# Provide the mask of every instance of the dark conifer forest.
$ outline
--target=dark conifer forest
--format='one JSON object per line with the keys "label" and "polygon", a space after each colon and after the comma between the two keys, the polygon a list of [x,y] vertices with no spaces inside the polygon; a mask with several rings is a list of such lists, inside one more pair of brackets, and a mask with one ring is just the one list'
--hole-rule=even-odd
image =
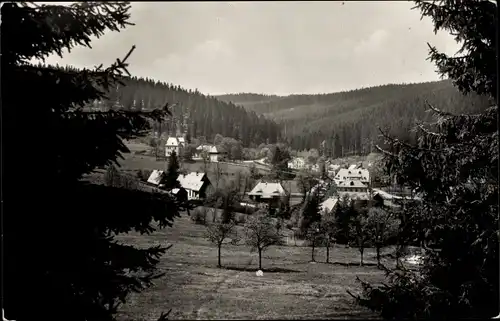
{"label": "dark conifer forest", "polygon": [[185,89],[180,86],[150,79],[132,76],[122,78],[122,84],[118,84],[107,93],[108,99],[103,101],[95,101],[93,106],[102,109],[117,107],[127,110],[142,110],[146,111],[163,106],[167,102],[172,106],[171,111],[173,115],[169,121],[161,124],[152,124],[152,130],[157,133],[173,134],[177,133],[186,134],[193,138],[203,136],[209,141],[213,141],[216,134],[236,139],[242,142],[246,147],[259,145],[263,143],[276,143],[280,135],[280,127],[273,121],[252,111],[247,111],[243,107],[219,100],[214,97],[201,93],[197,90]]}
{"label": "dark conifer forest", "polygon": [[235,94],[216,96],[221,100],[243,106],[249,111],[253,111],[277,122],[281,125],[282,133],[293,149],[298,150],[320,148],[323,141],[326,155],[336,157],[352,154],[362,154],[369,153],[373,142],[379,142],[379,128],[388,129],[390,133],[403,140],[415,141],[415,133],[410,130],[416,121],[431,121],[433,116],[427,112],[428,108],[426,101],[443,110],[458,113],[473,113],[484,110],[490,105],[487,98],[473,94],[465,96],[454,87],[450,81],[445,81],[411,84],[392,84],[343,92],[326,94],[278,96],[250,94]]}

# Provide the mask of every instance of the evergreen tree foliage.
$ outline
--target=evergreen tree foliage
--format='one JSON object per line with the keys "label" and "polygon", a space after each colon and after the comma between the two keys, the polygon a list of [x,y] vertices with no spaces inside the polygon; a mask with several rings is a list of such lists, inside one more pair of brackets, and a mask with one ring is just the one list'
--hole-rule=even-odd
{"label": "evergreen tree foliage", "polygon": [[291,158],[290,156],[289,151],[277,145],[273,147],[271,158],[271,163],[273,167],[273,178],[280,180],[286,179],[290,176],[288,173],[288,162]]}
{"label": "evergreen tree foliage", "polygon": [[335,220],[337,225],[337,233],[336,238],[338,243],[344,244],[348,244],[350,239],[350,228],[352,220],[357,215],[357,211],[356,211],[352,202],[346,194],[343,197],[339,199],[334,211]]}
{"label": "evergreen tree foliage", "polygon": [[309,229],[312,224],[321,220],[321,216],[320,201],[319,196],[315,193],[311,193],[304,205],[302,213],[302,218],[300,226],[301,231],[305,232]]}
{"label": "evergreen tree foliage", "polygon": [[[102,99],[92,102],[93,108],[106,110],[118,106],[131,110],[150,110],[165,101],[174,102],[171,109],[172,117],[168,122],[151,124],[152,131],[159,134],[176,135],[178,129],[181,134],[185,134],[188,144],[195,138],[204,136],[208,141],[212,142],[217,134],[240,141],[243,146],[256,146],[267,141],[271,143],[276,143],[281,135],[281,127],[272,120],[254,112],[246,110],[229,102],[220,101],[214,97],[157,80],[125,75],[121,79],[121,83],[107,91],[107,98]],[[69,66],[64,69],[74,69]],[[145,101],[143,105],[138,102]]]}
{"label": "evergreen tree foliage", "polygon": [[[77,70],[29,63],[34,59],[43,59],[54,53],[60,55],[78,45],[90,47],[91,37],[101,37],[107,30],[118,31],[130,25],[129,2],[83,2],[65,6],[54,4],[47,5],[11,2],[3,4],[1,9],[2,77],[3,130],[7,138],[3,143],[5,168],[12,169],[3,172],[3,184],[10,187],[3,191],[3,307],[7,318],[21,321],[39,319],[42,314],[54,320],[114,320],[118,308],[130,292],[138,292],[151,285],[155,278],[161,276],[154,268],[165,251],[165,247],[138,248],[115,241],[115,235],[132,231],[151,233],[158,227],[170,226],[178,212],[178,206],[171,196],[121,187],[91,184],[80,179],[94,170],[116,164],[123,153],[129,152],[123,140],[136,138],[150,131],[149,123],[163,120],[168,114],[168,107],[147,111],[133,110],[129,111],[116,108],[100,111],[88,108],[89,103],[106,99],[105,94],[118,86],[127,69],[126,61],[131,52],[108,68]],[[37,167],[36,181],[41,184],[26,186],[33,178],[32,174],[33,161]],[[29,154],[26,153],[25,143],[29,143]],[[20,94],[22,88],[30,92]]]}
{"label": "evergreen tree foliage", "polygon": [[107,186],[115,186],[119,185],[120,181],[120,178],[119,173],[115,166],[112,165],[108,167],[104,176],[104,184]]}
{"label": "evergreen tree foliage", "polygon": [[425,262],[417,272],[402,270],[387,270],[390,283],[382,287],[363,283],[364,293],[358,300],[360,304],[380,312],[385,319],[453,319],[490,318],[497,315],[499,310],[499,254],[498,185],[498,145],[497,56],[496,49],[497,3],[489,1],[415,1],[423,15],[432,18],[436,30],[448,30],[462,46],[458,57],[449,57],[430,46],[430,59],[436,63],[441,74],[449,76],[463,94],[472,92],[484,95],[492,101],[493,106],[478,114],[454,114],[443,111],[429,103],[429,108],[438,116],[434,124],[418,124],[419,137],[415,144],[410,144],[386,135],[387,144],[392,147],[384,151],[387,170],[401,183],[406,183],[422,195],[422,216],[406,212],[405,222],[417,224],[423,231],[424,245],[432,241],[433,247],[426,246]]}
{"label": "evergreen tree foliage", "polygon": [[163,183],[165,189],[169,190],[180,187],[180,184],[178,180],[179,174],[179,170],[180,168],[176,152],[174,151],[173,150],[169,157],[169,161],[167,170],[162,179],[162,185]]}

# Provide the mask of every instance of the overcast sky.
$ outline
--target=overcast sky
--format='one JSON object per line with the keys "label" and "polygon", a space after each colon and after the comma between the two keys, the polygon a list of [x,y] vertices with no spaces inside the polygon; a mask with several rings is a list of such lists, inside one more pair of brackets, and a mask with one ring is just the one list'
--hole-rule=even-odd
{"label": "overcast sky", "polygon": [[337,2],[312,2],[178,2],[132,3],[131,21],[136,24],[119,33],[111,32],[93,42],[93,49],[77,48],[63,58],[54,55],[48,59],[49,63],[71,64],[77,67],[90,67],[103,63],[108,64],[118,57],[123,57],[133,44],[138,46],[129,60],[131,73],[179,85],[209,94],[248,92],[275,94],[334,92],[389,83],[416,82],[438,80],[434,65],[426,60],[428,51],[426,41],[431,43],[447,53],[454,53],[458,47],[451,36],[444,33],[434,35],[431,21],[427,17],[420,21],[420,11],[411,9],[414,3],[401,1]]}

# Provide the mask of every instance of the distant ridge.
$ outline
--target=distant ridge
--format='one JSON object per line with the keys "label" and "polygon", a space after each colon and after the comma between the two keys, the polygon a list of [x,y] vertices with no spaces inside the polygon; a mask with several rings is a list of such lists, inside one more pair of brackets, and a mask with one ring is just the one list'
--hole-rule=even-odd
{"label": "distant ridge", "polygon": [[220,95],[215,97],[223,101],[230,102],[243,107],[249,111],[253,111],[277,122],[282,124],[283,131],[294,149],[300,150],[320,147],[321,142],[326,140],[325,144],[331,148],[337,136],[345,153],[364,153],[369,152],[371,141],[377,141],[379,134],[378,127],[389,127],[392,133],[403,139],[413,140],[415,135],[409,131],[415,120],[431,120],[431,115],[427,111],[426,100],[437,107],[446,111],[462,113],[481,111],[489,105],[486,98],[475,95],[463,96],[452,84],[449,80],[432,82],[405,84],[390,84],[335,93],[310,95],[304,94],[283,96],[248,93]]}

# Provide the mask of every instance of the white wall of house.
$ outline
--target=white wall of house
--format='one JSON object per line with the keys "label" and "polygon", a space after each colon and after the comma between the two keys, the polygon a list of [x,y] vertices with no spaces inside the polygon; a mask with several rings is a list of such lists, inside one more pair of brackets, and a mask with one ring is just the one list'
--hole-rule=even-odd
{"label": "white wall of house", "polygon": [[178,157],[180,154],[180,150],[179,146],[166,146],[165,149],[165,156],[169,157],[174,150],[177,155]]}
{"label": "white wall of house", "polygon": [[218,154],[210,154],[210,162],[218,162]]}
{"label": "white wall of house", "polygon": [[188,189],[186,189],[188,196],[188,200],[198,200],[199,198],[199,193],[195,191]]}

